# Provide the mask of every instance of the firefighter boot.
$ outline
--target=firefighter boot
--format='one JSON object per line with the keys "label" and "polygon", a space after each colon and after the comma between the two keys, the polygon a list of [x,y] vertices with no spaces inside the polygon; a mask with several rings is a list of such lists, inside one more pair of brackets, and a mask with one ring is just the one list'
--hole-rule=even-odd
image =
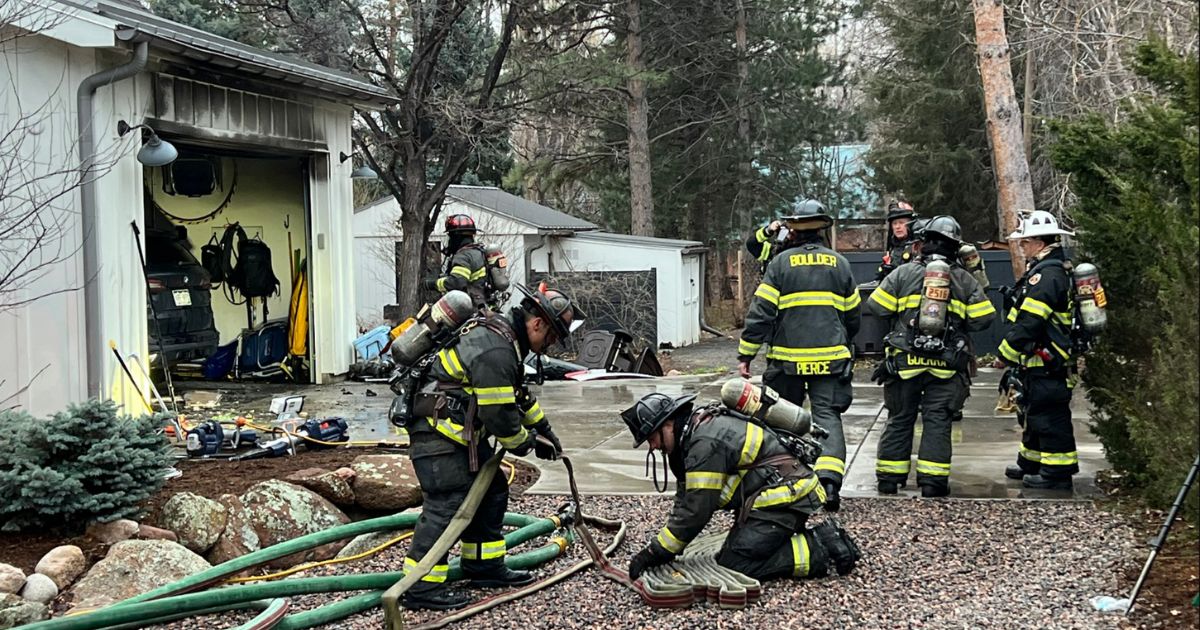
{"label": "firefighter boot", "polygon": [[857,562],[861,557],[861,552],[845,530],[835,518],[829,518],[813,528],[813,534],[826,550],[839,575],[843,576],[852,572]]}
{"label": "firefighter boot", "polygon": [[1024,476],[1022,485],[1027,488],[1034,489],[1057,490],[1070,490],[1074,487],[1071,477],[1059,478],[1049,478],[1037,473],[1037,475],[1026,475]]}
{"label": "firefighter boot", "polygon": [[906,481],[900,481],[881,479],[877,481],[877,489],[880,494],[891,495],[896,495],[899,489],[906,487]]}
{"label": "firefighter boot", "polygon": [[482,574],[471,574],[464,570],[464,578],[470,580],[471,587],[480,588],[498,588],[523,586],[532,583],[535,579],[532,573],[527,571],[511,569],[501,564],[497,569]]}
{"label": "firefighter boot", "polygon": [[405,608],[411,610],[453,610],[465,607],[472,600],[463,594],[450,589],[443,583],[420,582],[415,584],[404,594],[402,603]]}
{"label": "firefighter boot", "polygon": [[1018,480],[1023,480],[1024,476],[1027,474],[1024,469],[1017,465],[1010,465],[1005,468],[1004,475],[1009,479]]}

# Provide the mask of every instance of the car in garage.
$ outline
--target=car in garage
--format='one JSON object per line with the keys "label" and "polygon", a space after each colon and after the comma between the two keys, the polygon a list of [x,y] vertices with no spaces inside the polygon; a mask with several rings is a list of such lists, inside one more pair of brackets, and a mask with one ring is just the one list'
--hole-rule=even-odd
{"label": "car in garage", "polygon": [[148,307],[150,351],[166,358],[170,364],[204,359],[216,350],[219,341],[219,334],[215,327],[211,299],[212,284],[209,274],[191,252],[186,238],[181,238],[179,232],[148,231],[146,233],[146,272],[150,296]]}

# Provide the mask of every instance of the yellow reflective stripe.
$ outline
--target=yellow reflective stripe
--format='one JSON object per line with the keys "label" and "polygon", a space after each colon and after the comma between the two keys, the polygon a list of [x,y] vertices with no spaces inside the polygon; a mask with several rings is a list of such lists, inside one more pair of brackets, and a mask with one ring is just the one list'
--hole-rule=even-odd
{"label": "yellow reflective stripe", "polygon": [[897,304],[897,310],[900,311],[919,308],[921,299],[921,294],[913,294],[898,299]]}
{"label": "yellow reflective stripe", "polygon": [[1070,327],[1073,323],[1073,312],[1054,312],[1053,315],[1055,322],[1067,327]]}
{"label": "yellow reflective stripe", "polygon": [[839,474],[844,474],[845,470],[845,465],[842,459],[830,456],[820,456],[814,466],[814,470],[819,471],[823,470],[833,472]]}
{"label": "yellow reflective stripe", "polygon": [[470,281],[472,277],[472,273],[470,268],[462,266],[455,266],[450,270],[450,274],[459,276]]}
{"label": "yellow reflective stripe", "polygon": [[1065,359],[1071,358],[1069,352],[1053,342],[1051,342],[1052,349],[1054,349],[1059,355]]}
{"label": "yellow reflective stripe", "polygon": [[769,259],[772,246],[771,242],[765,242],[758,256],[758,260],[763,261]]}
{"label": "yellow reflective stripe", "polygon": [[792,483],[763,490],[754,500],[752,509],[756,509],[794,503],[817,490],[819,500],[824,503],[823,490],[817,477],[813,476],[803,479],[797,480]]}
{"label": "yellow reflective stripe", "polygon": [[489,541],[481,543],[466,542],[462,542],[461,553],[461,557],[465,560],[488,560],[502,557],[506,555],[506,545],[505,540],[501,539],[496,541]]}
{"label": "yellow reflective stripe", "polygon": [[917,368],[898,370],[898,375],[903,380],[908,380],[922,373],[928,372],[935,377],[943,380],[951,378],[956,374],[956,370],[928,367]]}
{"label": "yellow reflective stripe", "polygon": [[685,476],[685,485],[687,490],[721,490],[724,486],[727,479],[727,474],[716,472],[694,471],[688,471]]}
{"label": "yellow reflective stripe", "polygon": [[1043,319],[1050,317],[1054,310],[1048,305],[1042,302],[1027,296],[1022,302],[1019,309],[1021,311],[1027,312]]}
{"label": "yellow reflective stripe", "polygon": [[747,432],[741,451],[739,462],[739,466],[748,466],[754,462],[757,458],[763,442],[764,436],[764,432],[762,428],[754,424],[746,423]]}
{"label": "yellow reflective stripe", "polygon": [[888,474],[901,474],[906,475],[909,473],[911,462],[908,460],[877,460],[876,465],[876,472]]}
{"label": "yellow reflective stripe", "polygon": [[1058,466],[1068,466],[1078,464],[1078,456],[1077,451],[1062,453],[1054,453],[1040,452],[1040,463],[1043,465]]}
{"label": "yellow reflective stripe", "polygon": [[[440,583],[445,582],[447,578],[449,569],[448,564],[439,564],[433,566],[429,573],[421,578],[421,581],[427,582]],[[406,557],[404,561],[404,574],[416,569],[420,562],[409,557]]]}
{"label": "yellow reflective stripe", "polygon": [[771,346],[766,358],[785,361],[796,362],[830,361],[842,359],[849,359],[851,355],[849,349],[845,346],[840,346],[805,348],[795,348],[780,346]]}
{"label": "yellow reflective stripe", "polygon": [[446,292],[446,288],[445,283],[447,278],[443,277],[437,279],[435,283],[437,290],[442,293]]}
{"label": "yellow reflective stripe", "polygon": [[466,378],[465,371],[455,349],[445,349],[439,352],[438,357],[443,368],[450,377],[461,382],[465,382]]}
{"label": "yellow reflective stripe", "polygon": [[810,554],[809,545],[806,536],[802,533],[791,536],[791,541],[794,567],[793,572],[793,577],[805,577],[809,574],[810,568]]}
{"label": "yellow reflective stripe", "polygon": [[487,272],[486,267],[481,267],[481,268],[471,273],[470,277],[470,281],[473,282],[479,281],[485,277]]}
{"label": "yellow reflective stripe", "polygon": [[1014,308],[1009,310],[1006,317],[1006,321],[1010,323],[1015,322],[1017,316],[1018,310]]}
{"label": "yellow reflective stripe", "polygon": [[528,431],[523,427],[521,427],[518,432],[510,436],[504,437],[500,436],[496,436],[499,444],[506,449],[513,449],[523,444],[528,438]]}
{"label": "yellow reflective stripe", "polygon": [[522,424],[526,426],[530,426],[539,422],[545,418],[544,412],[542,410],[538,401],[534,401],[532,405],[525,411]]}
{"label": "yellow reflective stripe", "polygon": [[1022,355],[1010,345],[1006,339],[1001,341],[998,350],[1002,358],[1015,363],[1020,363],[1022,359]]}
{"label": "yellow reflective stripe", "polygon": [[951,465],[947,463],[936,462],[919,459],[917,461],[917,473],[932,476],[949,476]]}
{"label": "yellow reflective stripe", "polygon": [[1023,445],[1020,445],[1019,452],[1020,456],[1025,459],[1032,462],[1041,462],[1042,455],[1039,451],[1035,451],[1027,448]]}
{"label": "yellow reflective stripe", "polygon": [[951,299],[948,308],[949,312],[965,319],[966,317],[966,304],[956,299]]}
{"label": "yellow reflective stripe", "polygon": [[889,311],[893,312],[897,311],[897,298],[892,295],[880,287],[874,290],[869,297],[869,299],[875,302]]}
{"label": "yellow reflective stripe", "polygon": [[854,290],[852,294],[844,298],[845,310],[851,310],[861,305],[861,297],[858,291]]}
{"label": "yellow reflective stripe", "polygon": [[685,543],[680,540],[665,526],[657,535],[657,540],[660,545],[669,552],[677,554],[685,548]]}
{"label": "yellow reflective stripe", "polygon": [[991,302],[987,300],[967,305],[966,310],[966,314],[968,318],[978,318],[990,315],[995,314],[995,308]]}
{"label": "yellow reflective stripe", "polygon": [[779,302],[779,290],[766,283],[761,283],[756,290],[754,296],[761,298],[770,303],[778,306]]}
{"label": "yellow reflective stripe", "polygon": [[746,355],[753,356],[757,354],[762,345],[761,343],[752,343],[740,338],[738,351],[739,355]]}
{"label": "yellow reflective stripe", "polygon": [[806,291],[786,294],[779,298],[778,305],[780,309],[809,306],[828,306],[843,311],[851,310],[860,304],[860,299],[856,292],[850,297],[844,297],[828,291]]}
{"label": "yellow reflective stripe", "polygon": [[731,501],[746,471],[742,470],[736,475],[729,475],[724,487],[722,489],[719,502],[719,507],[724,507]]}
{"label": "yellow reflective stripe", "polygon": [[760,243],[766,243],[770,237],[766,232],[767,226],[763,226],[756,231],[755,234],[756,241]]}
{"label": "yellow reflective stripe", "polygon": [[513,404],[516,402],[515,391],[511,386],[502,386],[500,387],[476,388],[472,389],[477,399],[477,404],[481,406],[492,405]]}
{"label": "yellow reflective stripe", "polygon": [[436,419],[431,417],[427,417],[430,426],[446,437],[462,445],[468,445],[464,435],[464,427],[456,423],[449,419],[441,418]]}

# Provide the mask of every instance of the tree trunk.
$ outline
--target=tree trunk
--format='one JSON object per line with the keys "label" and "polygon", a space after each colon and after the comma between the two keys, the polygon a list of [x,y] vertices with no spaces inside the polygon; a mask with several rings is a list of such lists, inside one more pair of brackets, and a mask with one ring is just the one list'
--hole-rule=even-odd
{"label": "tree trunk", "polygon": [[429,217],[424,208],[424,197],[428,194],[422,165],[422,161],[414,160],[404,164],[403,173],[405,183],[401,200],[401,230],[402,234],[401,257],[397,271],[399,278],[398,304],[403,308],[402,312],[415,313],[423,305],[421,285],[425,271],[424,266]]}
{"label": "tree trunk", "polygon": [[[987,128],[992,147],[994,172],[997,184],[999,221],[1002,239],[1017,228],[1019,223],[1018,211],[1035,209],[1029,168],[1024,149],[1021,112],[1016,99],[1010,63],[1010,51],[1004,24],[1003,4],[998,0],[973,0],[977,49],[987,117]],[[1014,246],[1011,251],[1013,272],[1019,278],[1025,271],[1024,258]]]}
{"label": "tree trunk", "polygon": [[628,150],[631,210],[631,234],[654,237],[654,214],[651,173],[650,146],[648,128],[648,109],[642,52],[640,0],[627,0],[628,33],[627,38],[627,60],[629,76],[628,85],[629,97],[627,113],[628,133]]}
{"label": "tree trunk", "polygon": [[749,206],[744,197],[749,183],[752,164],[749,112],[746,103],[746,93],[749,83],[747,28],[747,17],[743,0],[736,0],[735,36],[738,82],[736,98],[737,134],[739,156],[737,189],[735,195],[734,220],[742,233],[752,228]]}

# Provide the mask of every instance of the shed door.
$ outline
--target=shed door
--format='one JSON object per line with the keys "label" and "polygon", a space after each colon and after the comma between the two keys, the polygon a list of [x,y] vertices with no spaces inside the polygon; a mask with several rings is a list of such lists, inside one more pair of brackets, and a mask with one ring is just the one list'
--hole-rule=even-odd
{"label": "shed door", "polygon": [[680,334],[680,343],[689,344],[699,341],[700,332],[699,325],[701,302],[700,298],[701,272],[700,257],[696,255],[684,255],[683,260],[681,282],[681,292],[683,304],[680,314],[679,330]]}

